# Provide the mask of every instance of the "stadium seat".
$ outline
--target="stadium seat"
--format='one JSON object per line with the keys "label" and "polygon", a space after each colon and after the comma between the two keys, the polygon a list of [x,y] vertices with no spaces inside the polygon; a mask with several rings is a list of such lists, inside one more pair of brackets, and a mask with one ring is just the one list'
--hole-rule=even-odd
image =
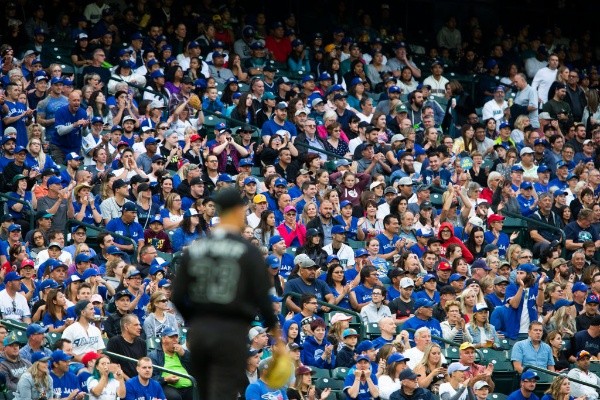
{"label": "stadium seat", "polygon": [[505,394],[501,393],[493,393],[488,396],[488,399],[493,400],[506,400],[507,397],[509,397]]}
{"label": "stadium seat", "polygon": [[432,204],[435,208],[440,209],[442,208],[443,204],[442,194],[436,193],[431,193],[430,196],[430,200]]}
{"label": "stadium seat", "polygon": [[366,331],[366,335],[368,340],[372,340],[380,336],[381,334],[379,327],[377,323],[367,323],[369,324],[365,324]]}
{"label": "stadium seat", "polygon": [[286,248],[286,253],[291,255],[294,256],[295,256],[297,248],[293,247],[290,247]]}
{"label": "stadium seat", "polygon": [[322,390],[328,388],[339,391],[343,390],[344,385],[344,381],[330,378],[321,378],[316,381],[315,384],[316,387]]}
{"label": "stadium seat", "polygon": [[331,371],[333,379],[344,380],[347,374],[349,369],[345,367],[339,367],[334,369]]}
{"label": "stadium seat", "polygon": [[45,336],[46,337],[47,345],[50,349],[53,349],[57,341],[61,339],[62,335],[61,333],[52,332],[48,332]]}
{"label": "stadium seat", "polygon": [[494,371],[492,375],[493,380],[496,386],[496,391],[507,395],[511,393],[518,387],[518,376],[514,369],[511,360],[495,360],[496,362],[492,361],[494,365]]}
{"label": "stadium seat", "polygon": [[348,245],[354,250],[355,250],[366,247],[365,246],[365,242],[363,241],[357,241],[349,239],[348,240]]}
{"label": "stadium seat", "polygon": [[457,361],[459,358],[459,348],[454,346],[450,346],[452,347],[446,347],[442,350],[445,358],[446,358],[448,362]]}
{"label": "stadium seat", "polygon": [[312,380],[315,381],[322,378],[331,378],[331,373],[329,369],[324,369],[313,367],[310,368],[313,370]]}
{"label": "stadium seat", "polygon": [[167,253],[159,251],[157,251],[157,256],[162,258],[166,261],[169,262],[172,260],[173,256],[173,254],[171,253]]}
{"label": "stadium seat", "polygon": [[160,338],[148,338],[146,341],[147,346],[147,350],[150,351],[160,347]]}
{"label": "stadium seat", "polygon": [[484,357],[479,361],[483,364],[494,363],[500,360],[510,360],[510,356],[507,353],[507,351],[484,348],[480,350],[480,354]]}

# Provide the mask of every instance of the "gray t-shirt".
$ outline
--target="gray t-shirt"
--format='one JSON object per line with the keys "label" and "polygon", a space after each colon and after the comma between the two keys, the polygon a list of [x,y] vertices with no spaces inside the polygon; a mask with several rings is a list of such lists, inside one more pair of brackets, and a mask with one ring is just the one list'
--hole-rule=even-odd
{"label": "gray t-shirt", "polygon": [[[67,200],[63,199],[58,209],[55,213],[51,225],[51,229],[57,230],[64,231],[66,226],[68,205]],[[56,203],[58,199],[54,199],[44,196],[38,200],[37,207],[38,210],[48,210],[52,208]]]}

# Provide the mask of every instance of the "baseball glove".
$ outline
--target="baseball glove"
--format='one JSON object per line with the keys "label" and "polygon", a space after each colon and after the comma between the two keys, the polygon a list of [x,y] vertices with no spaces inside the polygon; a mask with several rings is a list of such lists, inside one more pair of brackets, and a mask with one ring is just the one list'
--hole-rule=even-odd
{"label": "baseball glove", "polygon": [[196,110],[200,110],[201,109],[202,103],[198,96],[195,94],[191,94],[189,99],[188,101],[188,105],[194,109]]}

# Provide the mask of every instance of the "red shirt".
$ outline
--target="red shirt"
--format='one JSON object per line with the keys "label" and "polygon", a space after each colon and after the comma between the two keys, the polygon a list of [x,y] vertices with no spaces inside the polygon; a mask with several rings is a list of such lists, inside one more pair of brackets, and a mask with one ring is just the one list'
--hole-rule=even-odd
{"label": "red shirt", "polygon": [[287,62],[287,60],[292,49],[291,47],[291,43],[288,39],[284,38],[278,39],[272,36],[267,36],[265,43],[266,48],[273,54],[273,59],[278,62],[283,63]]}

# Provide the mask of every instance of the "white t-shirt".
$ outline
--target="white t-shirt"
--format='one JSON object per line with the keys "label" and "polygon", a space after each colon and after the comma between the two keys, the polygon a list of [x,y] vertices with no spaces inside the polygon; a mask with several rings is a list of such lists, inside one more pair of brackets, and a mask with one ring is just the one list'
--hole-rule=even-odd
{"label": "white t-shirt", "polygon": [[0,310],[4,319],[9,319],[18,321],[22,321],[24,317],[25,318],[31,318],[31,313],[25,296],[17,292],[13,300],[7,292],[5,288],[4,290],[0,291]]}
{"label": "white t-shirt", "polygon": [[539,99],[541,99],[544,104],[548,101],[548,94],[550,87],[555,80],[556,82],[557,73],[556,69],[552,70],[547,67],[539,69],[534,78],[531,86],[537,91]]}
{"label": "white t-shirt", "polygon": [[494,99],[492,99],[485,103],[482,112],[482,120],[486,120],[493,117],[498,126],[504,119],[504,110],[508,107],[508,103],[504,100],[500,106]]}
{"label": "white t-shirt", "polygon": [[260,222],[260,217],[259,217],[253,212],[246,217],[247,223],[248,225],[254,229],[256,229],[258,226]]}
{"label": "white t-shirt", "polygon": [[62,337],[70,340],[73,345],[73,353],[77,355],[82,355],[88,352],[93,351],[101,350],[105,348],[105,345],[103,341],[101,331],[95,326],[91,324],[88,327],[87,331],[79,322],[75,322],[64,330]]}
{"label": "white t-shirt", "polygon": [[[441,399],[442,395],[447,393],[452,397],[459,391],[455,390],[449,382],[445,382],[440,385],[439,390],[439,395]],[[457,400],[465,400],[468,394],[468,390],[465,389],[462,394]]]}
{"label": "white t-shirt", "polygon": [[401,388],[401,383],[398,379],[394,380],[388,375],[382,375],[378,380],[379,396],[381,400],[389,400],[391,394]]}
{"label": "white t-shirt", "polygon": [[118,397],[117,395],[117,391],[120,385],[118,380],[113,378],[109,380],[107,384],[98,397],[94,396],[91,391],[95,387],[99,384],[99,380],[92,377],[89,377],[87,383],[88,391],[90,400],[114,400]]}
{"label": "white t-shirt", "polygon": [[[404,352],[403,354],[406,358],[410,358],[410,359],[407,363],[408,367],[414,370],[414,369],[420,362],[423,359],[424,353],[416,347],[412,347]],[[445,355],[441,354],[441,360],[442,364],[446,363]]]}

